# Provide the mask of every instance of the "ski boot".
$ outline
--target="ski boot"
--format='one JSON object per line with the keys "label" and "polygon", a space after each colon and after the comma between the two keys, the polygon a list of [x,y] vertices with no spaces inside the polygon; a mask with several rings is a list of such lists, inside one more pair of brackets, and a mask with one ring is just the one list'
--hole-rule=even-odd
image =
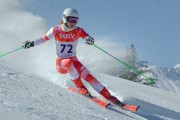
{"label": "ski boot", "polygon": [[79,93],[86,97],[91,98],[92,98],[92,96],[85,86],[80,87],[82,88],[78,88]]}
{"label": "ski boot", "polygon": [[124,104],[118,100],[115,96],[112,96],[106,88],[105,86],[102,91],[100,93],[103,97],[109,101],[114,104],[122,107]]}
{"label": "ski boot", "polygon": [[75,85],[78,89],[79,93],[84,96],[90,98],[92,98],[92,96],[89,92],[88,90],[83,84],[80,78],[79,78],[75,80],[72,80]]}

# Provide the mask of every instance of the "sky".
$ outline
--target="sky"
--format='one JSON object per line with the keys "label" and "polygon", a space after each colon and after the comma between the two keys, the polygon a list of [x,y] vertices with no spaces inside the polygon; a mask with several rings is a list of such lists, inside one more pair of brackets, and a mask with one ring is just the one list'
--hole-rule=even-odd
{"label": "sky", "polygon": [[[53,26],[59,24],[63,10],[68,7],[76,8],[79,11],[80,17],[78,25],[86,30],[91,36],[95,38],[95,43],[116,57],[122,59],[125,52],[125,48],[133,43],[137,48],[139,60],[148,61],[149,65],[165,67],[173,67],[180,63],[180,54],[177,52],[180,51],[179,44],[180,46],[178,31],[180,27],[179,20],[180,22],[180,17],[178,13],[179,9],[179,1],[175,0],[171,1],[166,0],[152,0],[147,1],[139,0],[135,1],[131,0],[116,0],[107,1],[101,0],[97,1],[93,0],[89,1],[77,0],[76,1],[72,0],[31,0],[0,0],[0,19],[0,30],[1,54],[17,48],[26,40],[34,40],[44,34]],[[35,48],[21,51],[11,54],[0,59],[0,62],[4,62],[9,65],[20,69],[42,71],[46,69],[55,69],[55,45],[53,41],[51,41]],[[83,44],[78,47],[78,56],[83,64],[94,71],[107,72],[107,70],[117,71],[119,63],[107,55],[95,48]]]}
{"label": "sky", "polygon": [[133,43],[137,47],[138,55],[139,60],[144,60],[149,62],[149,65],[152,65],[166,67],[173,67],[179,63],[180,63],[180,54],[177,52],[180,51],[180,38],[179,34],[180,28],[180,14],[179,16],[180,7],[179,9],[180,1],[178,0],[147,0],[149,1],[141,0],[105,0],[107,1],[101,0],[75,0],[77,1],[71,0],[33,0],[19,0],[19,2],[23,4],[23,9],[28,11],[35,15],[40,16],[45,19],[48,27],[49,28],[59,23],[62,13],[65,8],[70,7],[74,8],[78,10],[80,15],[80,19],[78,25],[84,28],[89,34],[95,38],[104,37],[112,38],[108,42],[113,42],[117,44],[122,47],[127,47]]}

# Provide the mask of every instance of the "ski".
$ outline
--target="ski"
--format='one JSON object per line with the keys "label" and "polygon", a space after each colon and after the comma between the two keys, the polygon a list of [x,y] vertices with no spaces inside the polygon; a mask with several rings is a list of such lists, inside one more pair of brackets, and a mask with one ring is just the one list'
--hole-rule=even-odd
{"label": "ski", "polygon": [[[100,106],[104,108],[106,108],[107,106],[110,105],[110,103],[103,101],[93,96],[91,96],[92,97],[84,96],[85,97],[89,98],[90,100],[93,101],[94,103],[97,103]],[[68,90],[72,91],[81,95],[76,88],[73,87],[69,87]],[[83,96],[83,95],[82,96]]]}
{"label": "ski", "polygon": [[[90,96],[92,97],[86,96],[83,96],[85,97],[89,98],[91,100],[95,103],[104,108],[108,108],[109,104],[110,105],[112,104],[110,102],[106,102],[97,98],[98,97]],[[136,110],[138,110],[140,106],[133,105],[122,103],[123,105],[120,106],[120,105],[113,104],[116,106],[120,107],[122,109],[129,111],[134,112],[134,113],[138,111]],[[81,95],[83,95],[79,93],[77,89],[73,87],[69,87],[68,90],[72,91]]]}
{"label": "ski", "polygon": [[[122,109],[129,111],[134,112],[134,113],[138,111],[137,110],[141,107],[139,106],[134,105],[121,102],[121,103],[116,104],[112,103],[112,105],[114,105]],[[106,99],[105,101],[107,101]],[[103,96],[103,98],[104,98],[104,97]]]}
{"label": "ski", "polygon": [[129,111],[133,112],[137,112],[137,111],[140,107],[141,106],[137,106],[128,104],[122,104],[124,105],[120,106],[122,108]]}

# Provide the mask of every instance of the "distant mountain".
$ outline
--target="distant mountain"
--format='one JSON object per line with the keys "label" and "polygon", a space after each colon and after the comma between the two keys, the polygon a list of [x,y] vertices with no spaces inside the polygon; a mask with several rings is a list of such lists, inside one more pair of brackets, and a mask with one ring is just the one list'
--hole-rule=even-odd
{"label": "distant mountain", "polygon": [[180,64],[178,64],[174,67],[177,73],[180,74]]}
{"label": "distant mountain", "polygon": [[158,79],[157,83],[157,87],[161,89],[162,89],[173,92],[178,93],[180,93],[180,64],[177,65],[173,68],[167,67],[163,67],[151,66],[145,69],[151,70],[149,71],[152,71],[152,73],[147,73],[148,76],[154,78]]}

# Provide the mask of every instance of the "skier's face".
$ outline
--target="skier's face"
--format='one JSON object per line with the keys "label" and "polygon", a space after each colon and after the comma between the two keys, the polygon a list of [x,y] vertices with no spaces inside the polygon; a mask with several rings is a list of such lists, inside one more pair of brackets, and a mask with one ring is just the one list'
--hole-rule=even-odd
{"label": "skier's face", "polygon": [[77,23],[71,22],[67,22],[67,26],[70,28],[74,28],[76,24]]}
{"label": "skier's face", "polygon": [[67,17],[67,24],[69,28],[74,28],[77,22],[78,22],[78,18],[76,17]]}

